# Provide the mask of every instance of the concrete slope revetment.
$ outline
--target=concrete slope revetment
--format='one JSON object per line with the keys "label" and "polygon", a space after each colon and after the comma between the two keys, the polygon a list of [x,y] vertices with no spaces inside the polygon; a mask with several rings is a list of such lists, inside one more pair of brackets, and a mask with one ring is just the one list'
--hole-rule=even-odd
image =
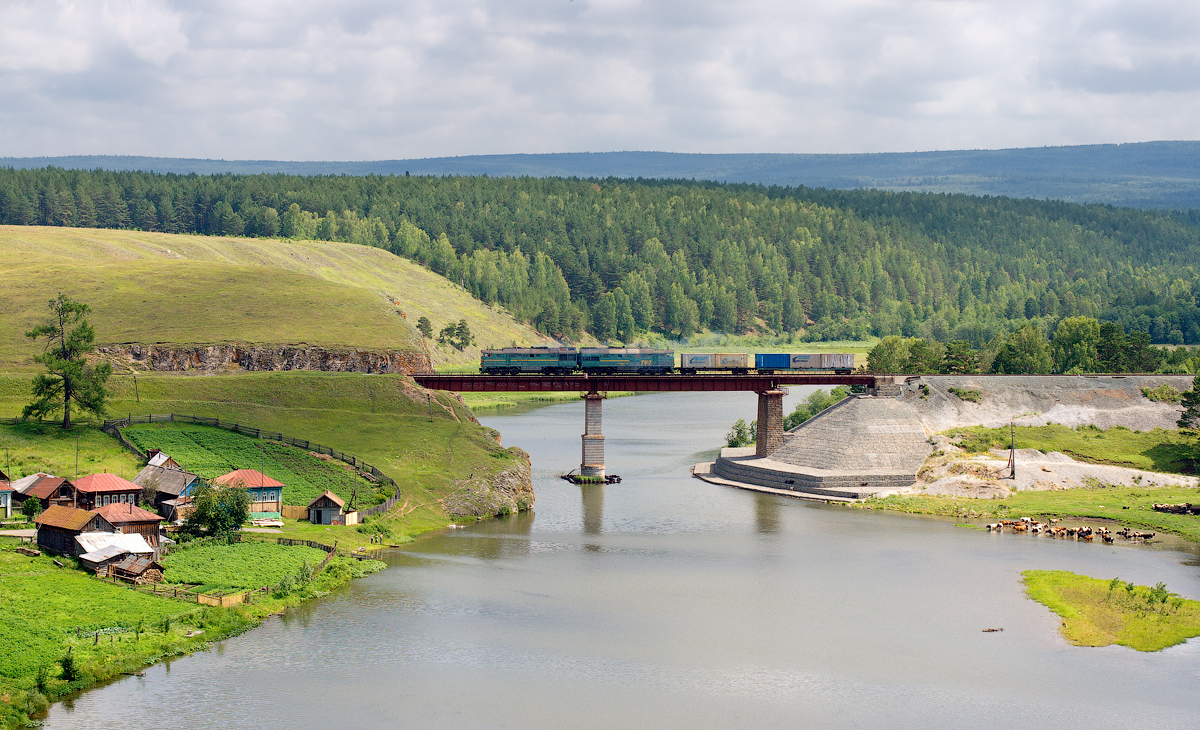
{"label": "concrete slope revetment", "polygon": [[697,465],[695,475],[705,480],[744,488],[823,500],[852,500],[890,493],[912,485],[920,468],[932,449],[917,412],[912,406],[895,397],[852,396],[824,411],[788,433],[780,446],[765,457],[757,457],[752,448],[725,448],[715,463]]}

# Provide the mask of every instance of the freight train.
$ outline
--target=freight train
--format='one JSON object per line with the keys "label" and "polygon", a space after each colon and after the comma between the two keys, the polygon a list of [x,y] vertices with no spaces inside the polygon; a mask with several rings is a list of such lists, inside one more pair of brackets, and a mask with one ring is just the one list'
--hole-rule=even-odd
{"label": "freight train", "polygon": [[535,347],[482,350],[480,372],[486,374],[570,374],[574,373],[663,375],[676,373],[690,375],[701,373],[770,374],[777,372],[817,371],[847,374],[854,369],[854,355],[841,353],[825,354],[680,353],[680,366],[675,366],[675,351],[646,348],[606,348]]}

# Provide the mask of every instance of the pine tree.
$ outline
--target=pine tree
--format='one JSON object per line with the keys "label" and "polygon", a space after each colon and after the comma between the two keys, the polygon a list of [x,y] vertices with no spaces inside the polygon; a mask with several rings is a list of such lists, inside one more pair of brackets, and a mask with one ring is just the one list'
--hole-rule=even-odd
{"label": "pine tree", "polygon": [[45,351],[34,357],[34,361],[44,366],[48,372],[35,376],[32,390],[35,401],[23,408],[23,417],[41,417],[59,410],[63,410],[63,429],[70,429],[72,403],[98,416],[103,417],[107,399],[106,382],[112,371],[111,365],[104,363],[89,365],[85,356],[94,350],[94,330],[84,317],[91,312],[88,306],[59,293],[58,297],[47,302],[52,314],[46,321],[26,333],[27,339],[45,339]]}

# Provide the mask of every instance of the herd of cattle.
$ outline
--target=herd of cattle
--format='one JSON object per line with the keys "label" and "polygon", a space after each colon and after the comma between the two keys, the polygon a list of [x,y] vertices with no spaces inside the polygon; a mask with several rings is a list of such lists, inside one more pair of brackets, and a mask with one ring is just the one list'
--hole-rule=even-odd
{"label": "herd of cattle", "polygon": [[1059,519],[1051,519],[1049,524],[1035,521],[1029,517],[1023,517],[1018,520],[1004,520],[986,525],[988,532],[1003,532],[1006,528],[1015,533],[1043,534],[1056,538],[1067,538],[1091,542],[1098,535],[1105,544],[1112,544],[1118,536],[1130,541],[1149,540],[1155,536],[1154,532],[1133,531],[1127,527],[1114,532],[1105,527],[1093,528],[1089,526],[1067,527],[1058,525]]}
{"label": "herd of cattle", "polygon": [[1172,514],[1191,515],[1200,515],[1200,504],[1193,504],[1187,503],[1173,504],[1153,503],[1153,510]]}

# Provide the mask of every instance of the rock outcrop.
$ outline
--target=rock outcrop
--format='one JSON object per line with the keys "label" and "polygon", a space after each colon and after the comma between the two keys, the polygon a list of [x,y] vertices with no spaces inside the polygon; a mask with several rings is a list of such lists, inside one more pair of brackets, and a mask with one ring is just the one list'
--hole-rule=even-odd
{"label": "rock outcrop", "polygon": [[535,498],[531,480],[531,467],[529,454],[513,446],[507,451],[515,456],[512,465],[494,474],[485,475],[479,478],[472,476],[457,482],[458,490],[442,500],[447,513],[454,517],[486,517],[511,514],[532,508]]}
{"label": "rock outcrop", "polygon": [[351,348],[342,349],[303,345],[254,345],[232,344],[184,346],[165,345],[121,344],[97,347],[97,355],[113,364],[114,369],[147,372],[187,372],[216,373],[234,370],[261,371],[309,370],[314,371],[370,373],[399,373],[408,374],[431,371],[432,367],[428,352],[408,350],[388,350],[380,351]]}

